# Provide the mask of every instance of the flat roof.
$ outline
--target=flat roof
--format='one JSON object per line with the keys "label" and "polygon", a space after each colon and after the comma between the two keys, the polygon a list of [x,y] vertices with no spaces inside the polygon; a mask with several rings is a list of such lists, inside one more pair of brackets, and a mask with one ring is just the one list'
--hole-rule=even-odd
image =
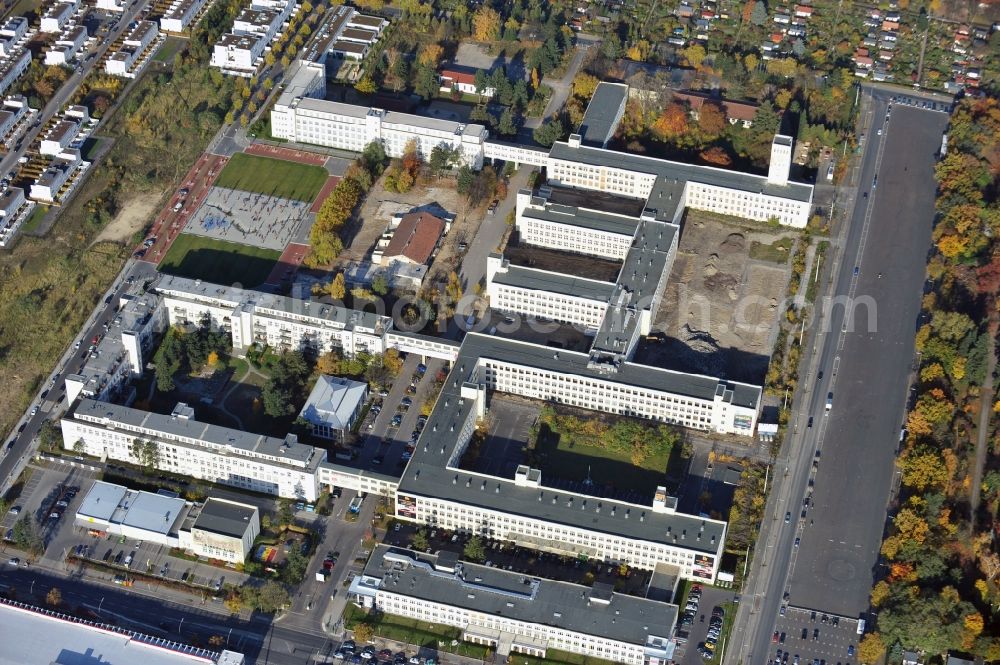
{"label": "flat roof", "polygon": [[347,21],[352,24],[363,25],[378,28],[387,22],[384,18],[369,15],[355,14]]}
{"label": "flat roof", "polygon": [[340,39],[369,43],[376,41],[378,35],[376,31],[360,28],[348,27],[341,31]]}
{"label": "flat roof", "polygon": [[432,555],[379,545],[365,567],[364,575],[380,579],[379,590],[474,611],[486,616],[498,616],[637,645],[645,645],[650,637],[669,639],[677,619],[678,607],[674,605],[613,592],[599,585],[591,587],[545,579],[468,562],[456,563],[454,572],[435,569],[439,558],[446,558],[446,554]]}
{"label": "flat roof", "polygon": [[[112,665],[140,663],[144,665],[207,665],[222,662],[223,657],[220,653],[173,642],[167,639],[130,631],[114,626],[93,623],[0,599],[0,642],[5,646],[0,651],[0,665],[39,665],[99,663]],[[239,657],[225,662],[240,663],[243,659]]]}
{"label": "flat roof", "polygon": [[144,491],[137,491],[129,490],[124,497],[124,504],[120,507],[124,514],[117,521],[126,526],[153,533],[168,534],[174,525],[185,512],[186,503],[183,499]]}
{"label": "flat roof", "polygon": [[[748,191],[805,202],[812,201],[813,186],[807,184],[790,182],[786,185],[777,185],[767,182],[767,177],[712,167],[688,164],[589,146],[571,147],[567,142],[555,142],[550,151],[550,158],[650,174],[670,185],[675,179],[680,184],[692,181],[744,191]],[[655,203],[658,197],[653,197],[657,190],[656,185],[650,197],[650,203]],[[678,201],[675,196],[673,206]]]}
{"label": "flat roof", "polygon": [[303,109],[317,112],[333,114],[361,119],[367,118],[369,107],[326,100],[311,98],[302,98],[298,103],[297,109]]}
{"label": "flat roof", "polygon": [[733,390],[734,402],[760,400],[760,389],[750,385],[721,382],[716,378],[671,371],[627,362],[621,363],[617,372],[605,374],[589,367],[589,354],[564,351],[530,343],[476,333],[468,333],[439,398],[399,483],[398,493],[444,500],[605,533],[678,546],[715,555],[721,548],[726,528],[725,522],[679,513],[653,512],[651,496],[649,506],[548,488],[515,485],[512,479],[447,468],[458,440],[458,433],[473,407],[472,400],[461,398],[461,386],[466,383],[479,384],[478,364],[484,358],[636,387],[667,391],[700,399],[713,400],[720,383]]}
{"label": "flat roof", "polygon": [[96,481],[83,499],[77,511],[78,517],[92,518],[106,522],[110,521],[125,495],[128,489],[123,486],[101,481]]}
{"label": "flat roof", "polygon": [[499,284],[529,290],[544,291],[594,300],[607,303],[616,289],[613,283],[606,282],[506,263],[504,267],[495,274],[493,281]]}
{"label": "flat roof", "polygon": [[225,454],[226,449],[251,453],[257,458],[266,457],[268,462],[274,464],[287,464],[292,467],[307,469],[317,466],[321,456],[314,447],[286,439],[281,439],[210,424],[187,418],[144,411],[120,405],[85,398],[80,400],[76,408],[64,417],[105,422],[152,430],[161,434],[174,445],[187,445],[176,439],[185,438],[221,446],[220,454]]}
{"label": "flat roof", "polygon": [[600,82],[596,88],[594,94],[587,107],[580,129],[583,142],[589,145],[603,147],[613,135],[616,130],[619,119],[619,113],[628,96],[628,86],[620,83]]}
{"label": "flat roof", "polygon": [[533,197],[529,206],[524,208],[523,217],[623,235],[633,236],[639,224],[639,219],[631,217],[584,208],[554,203],[550,203],[539,197]]}
{"label": "flat roof", "polygon": [[[351,309],[314,300],[301,299],[170,275],[161,274],[154,288],[160,293],[176,298],[188,297],[202,303],[206,298],[215,301],[223,301],[234,308],[248,306],[295,316],[318,323],[331,323],[337,328],[353,330],[357,328],[379,331],[391,327],[391,317],[365,311]],[[262,311],[263,317],[268,314]]]}
{"label": "flat roof", "polygon": [[340,39],[337,39],[329,49],[336,52],[354,53],[361,54],[368,48],[368,44],[364,44]]}
{"label": "flat roof", "polygon": [[194,528],[225,536],[242,539],[257,512],[257,507],[213,498],[208,498],[194,524]]}

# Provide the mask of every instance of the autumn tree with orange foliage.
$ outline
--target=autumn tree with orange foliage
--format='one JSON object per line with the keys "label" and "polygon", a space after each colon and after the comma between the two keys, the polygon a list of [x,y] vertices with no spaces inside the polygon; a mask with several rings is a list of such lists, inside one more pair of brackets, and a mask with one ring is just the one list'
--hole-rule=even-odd
{"label": "autumn tree with orange foliage", "polygon": [[688,113],[685,107],[678,103],[671,103],[666,107],[653,124],[651,128],[652,132],[660,139],[667,139],[677,137],[685,133],[688,129]]}

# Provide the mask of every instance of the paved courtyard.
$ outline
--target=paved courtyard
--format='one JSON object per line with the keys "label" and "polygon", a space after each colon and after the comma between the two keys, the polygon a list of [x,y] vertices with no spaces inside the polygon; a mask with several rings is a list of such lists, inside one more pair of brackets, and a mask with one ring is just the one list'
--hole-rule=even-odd
{"label": "paved courtyard", "polygon": [[186,233],[210,237],[215,239],[257,246],[282,251],[294,237],[301,235],[300,228],[308,229],[314,219],[309,210],[309,204],[305,202],[217,187],[213,187],[206,197],[203,204],[191,217],[184,229]]}

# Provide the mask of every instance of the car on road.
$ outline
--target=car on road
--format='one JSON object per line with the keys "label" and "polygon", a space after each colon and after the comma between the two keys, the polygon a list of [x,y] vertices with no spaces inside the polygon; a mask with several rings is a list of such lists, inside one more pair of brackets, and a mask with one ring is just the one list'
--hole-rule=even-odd
{"label": "car on road", "polygon": [[22,507],[19,505],[15,505],[10,508],[8,512],[13,515],[17,515],[21,513]]}
{"label": "car on road", "polygon": [[20,559],[15,557],[8,560],[8,565],[16,567],[20,564]]}
{"label": "car on road", "polygon": [[38,413],[38,406],[36,405],[37,406],[33,406],[30,412],[30,416],[33,417]]}
{"label": "car on road", "polygon": [[848,648],[847,652],[847,656],[850,657],[854,656],[855,650],[855,649],[854,645],[849,645]]}
{"label": "car on road", "polygon": [[786,524],[790,523],[791,513],[787,511],[784,520],[784,521]]}
{"label": "car on road", "polygon": [[799,547],[801,542],[801,538],[797,537],[796,536],[794,543],[794,547]]}

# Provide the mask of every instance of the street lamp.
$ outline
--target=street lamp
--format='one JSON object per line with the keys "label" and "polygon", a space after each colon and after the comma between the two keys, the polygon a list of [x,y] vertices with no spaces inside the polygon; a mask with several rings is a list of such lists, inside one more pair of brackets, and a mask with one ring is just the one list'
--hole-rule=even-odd
{"label": "street lamp", "polygon": [[229,647],[231,635],[233,628],[231,627],[227,636],[227,640],[226,644],[227,648]]}
{"label": "street lamp", "polygon": [[98,613],[98,617],[100,615],[103,602],[105,598],[103,597],[102,597],[99,603]]}
{"label": "street lamp", "polygon": [[181,634],[182,627],[184,619],[184,617],[183,616],[180,620],[179,624],[178,633]]}

